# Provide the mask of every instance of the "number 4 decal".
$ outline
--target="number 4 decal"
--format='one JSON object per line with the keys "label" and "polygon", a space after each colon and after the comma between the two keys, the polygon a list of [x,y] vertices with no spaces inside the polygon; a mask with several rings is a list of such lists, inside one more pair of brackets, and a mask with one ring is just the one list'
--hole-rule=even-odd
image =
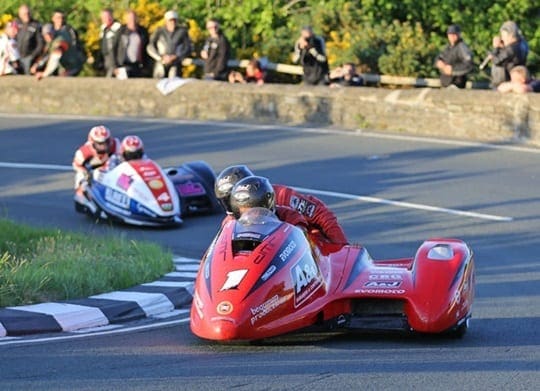
{"label": "number 4 decal", "polygon": [[248,269],[240,269],[242,270],[237,270],[227,273],[227,279],[224,284],[220,290],[221,291],[223,291],[237,288],[240,283],[248,272]]}

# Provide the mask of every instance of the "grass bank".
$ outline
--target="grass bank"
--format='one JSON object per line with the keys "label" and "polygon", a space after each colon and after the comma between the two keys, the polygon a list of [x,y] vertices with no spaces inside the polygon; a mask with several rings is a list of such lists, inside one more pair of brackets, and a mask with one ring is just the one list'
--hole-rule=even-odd
{"label": "grass bank", "polygon": [[51,229],[40,229],[18,224],[6,219],[0,219],[0,307],[20,305],[85,297],[114,290],[124,289],[140,283],[152,281],[172,270],[172,255],[164,251],[156,244],[132,241],[120,235],[109,237],[97,237]]}

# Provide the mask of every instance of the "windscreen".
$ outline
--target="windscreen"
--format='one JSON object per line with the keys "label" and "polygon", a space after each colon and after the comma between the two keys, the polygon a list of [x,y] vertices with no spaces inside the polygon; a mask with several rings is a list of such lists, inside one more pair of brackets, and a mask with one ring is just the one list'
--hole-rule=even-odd
{"label": "windscreen", "polygon": [[237,251],[251,251],[257,247],[263,240],[274,232],[282,223],[270,209],[256,207],[258,208],[252,208],[242,214],[238,220],[235,229],[233,237],[233,248]]}

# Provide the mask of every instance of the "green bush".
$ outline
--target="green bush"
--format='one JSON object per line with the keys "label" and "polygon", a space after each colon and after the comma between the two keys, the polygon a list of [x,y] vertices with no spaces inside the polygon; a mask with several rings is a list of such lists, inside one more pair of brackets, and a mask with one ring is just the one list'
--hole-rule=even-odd
{"label": "green bush", "polygon": [[[135,0],[52,0],[45,2],[38,0],[28,0],[38,20],[48,21],[54,9],[63,9],[68,16],[68,22],[76,28],[87,45],[90,56],[97,50],[96,34],[99,23],[99,11],[106,6],[113,8],[118,18],[128,6],[135,8],[147,26],[152,27],[159,22],[159,11],[167,9],[176,9],[185,20],[190,20],[190,26],[203,26],[208,17],[215,16],[222,20],[223,29],[231,42],[234,56],[265,56],[274,62],[290,62],[290,55],[301,26],[307,24],[313,24],[315,30],[327,40],[331,66],[347,61],[358,62],[362,70],[403,75],[429,77],[438,74],[433,68],[433,59],[446,43],[445,30],[449,24],[456,23],[462,27],[464,40],[470,45],[475,57],[475,61],[478,65],[491,47],[491,40],[505,20],[515,20],[521,28],[530,46],[528,65],[533,74],[540,74],[540,8],[537,0],[464,0],[457,2],[450,0],[403,1],[385,0],[318,0],[308,1],[274,0],[227,1],[217,0]],[[3,0],[5,14],[16,15],[20,0]],[[197,45],[203,39],[198,36]]]}

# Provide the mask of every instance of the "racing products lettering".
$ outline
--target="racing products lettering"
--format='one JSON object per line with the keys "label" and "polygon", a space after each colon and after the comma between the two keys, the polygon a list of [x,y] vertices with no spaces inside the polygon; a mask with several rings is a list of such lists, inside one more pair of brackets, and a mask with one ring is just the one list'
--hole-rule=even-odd
{"label": "racing products lettering", "polygon": [[400,289],[360,289],[355,291],[355,293],[370,294],[397,294],[395,295],[404,294],[406,290]]}
{"label": "racing products lettering", "polygon": [[126,209],[129,207],[129,197],[124,194],[113,189],[107,187],[105,190],[105,199],[112,204],[119,206]]}
{"label": "racing products lettering", "polygon": [[397,288],[401,285],[401,281],[368,281],[364,286],[368,288]]}
{"label": "racing products lettering", "polygon": [[282,304],[287,301],[287,297],[280,297],[279,295],[275,295],[265,302],[256,307],[250,308],[252,314],[251,323],[253,326],[257,321],[261,319],[270,313]]}
{"label": "racing products lettering", "polygon": [[224,284],[220,290],[221,291],[223,291],[237,288],[240,283],[248,272],[248,269],[242,269],[233,271],[227,273],[227,279]]}
{"label": "racing products lettering", "polygon": [[293,280],[295,299],[295,307],[299,306],[307,300],[318,288],[322,286],[322,280],[320,276],[319,270],[315,262],[311,256],[307,253],[291,268],[292,282]]}
{"label": "racing products lettering", "polygon": [[291,255],[293,251],[296,247],[296,242],[291,240],[285,248],[279,255],[279,259],[280,258],[282,262],[285,262],[290,255]]}

